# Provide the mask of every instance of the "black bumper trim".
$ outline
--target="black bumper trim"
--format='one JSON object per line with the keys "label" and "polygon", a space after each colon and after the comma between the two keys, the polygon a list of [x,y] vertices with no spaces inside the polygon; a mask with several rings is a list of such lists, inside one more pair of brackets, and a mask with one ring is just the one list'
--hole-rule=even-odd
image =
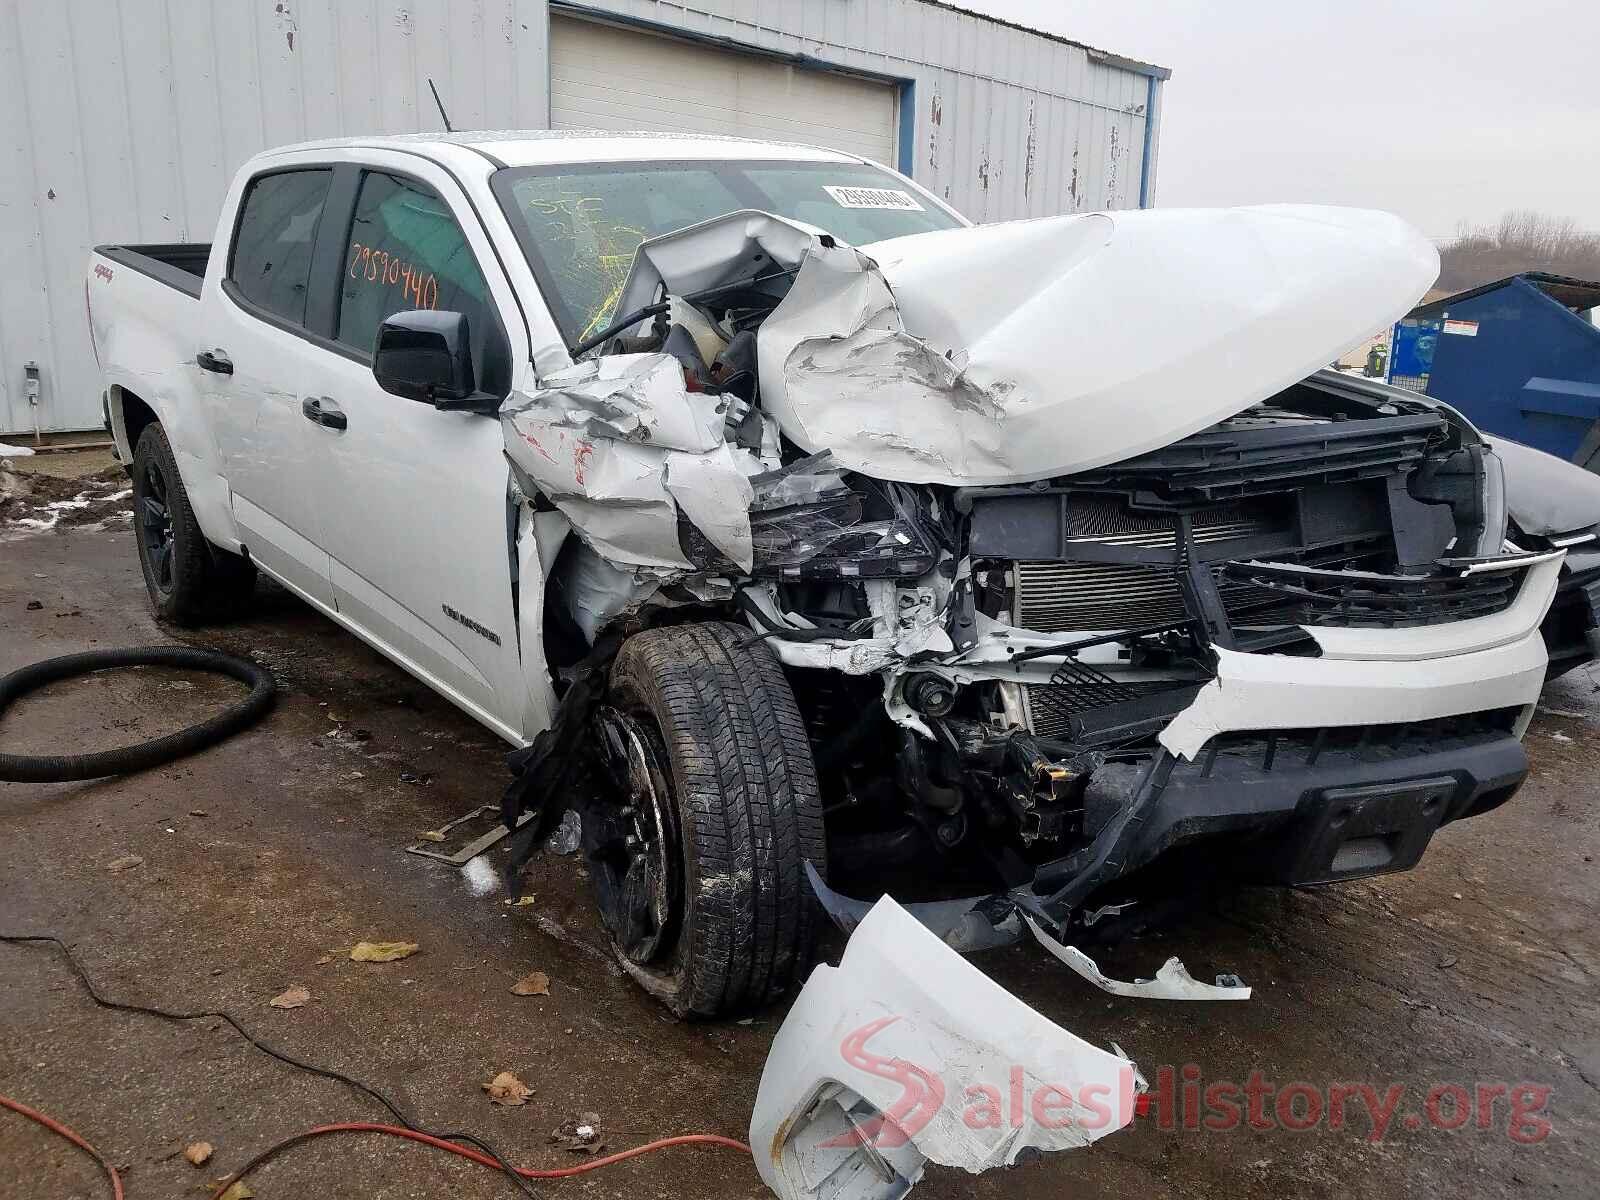
{"label": "black bumper trim", "polygon": [[1446,823],[1485,812],[1508,800],[1525,778],[1529,767],[1521,742],[1508,732],[1434,742],[1430,748],[1375,756],[1347,750],[1324,752],[1313,765],[1286,765],[1264,770],[1259,759],[1223,754],[1210,761],[1176,762],[1161,794],[1127,852],[1128,871],[1186,842],[1223,834],[1251,835],[1229,864],[1243,879],[1299,885],[1354,878],[1408,869],[1417,862],[1436,828]]}

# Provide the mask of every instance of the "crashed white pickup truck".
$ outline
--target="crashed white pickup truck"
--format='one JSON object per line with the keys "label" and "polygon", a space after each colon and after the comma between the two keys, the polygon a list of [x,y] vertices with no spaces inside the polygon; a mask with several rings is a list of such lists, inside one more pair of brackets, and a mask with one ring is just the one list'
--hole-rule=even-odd
{"label": "crashed white pickup truck", "polygon": [[238,600],[260,568],[518,747],[505,813],[525,854],[568,806],[578,809],[603,920],[628,971],[681,1015],[718,1015],[774,999],[805,973],[821,901],[847,927],[889,885],[947,944],[969,950],[1032,930],[1053,948],[1125,904],[1158,869],[1295,885],[1409,868],[1441,825],[1489,810],[1514,794],[1528,767],[1519,741],[1547,670],[1540,627],[1563,569],[1563,529],[1534,544],[1509,543],[1503,463],[1467,421],[1433,400],[1316,370],[1342,348],[1408,310],[1435,278],[1434,249],[1397,218],[1309,206],[1101,213],[975,227],[908,178],[842,153],[737,140],[534,132],[315,142],[256,156],[236,176],[211,245],[100,247],[86,282],[112,432],[133,477],[144,576],[161,615],[191,621]]}

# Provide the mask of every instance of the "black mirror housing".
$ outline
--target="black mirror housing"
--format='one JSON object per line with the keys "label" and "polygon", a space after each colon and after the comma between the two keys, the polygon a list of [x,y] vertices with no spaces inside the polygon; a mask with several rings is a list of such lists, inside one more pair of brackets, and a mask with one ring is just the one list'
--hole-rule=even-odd
{"label": "black mirror housing", "polygon": [[500,399],[478,391],[473,367],[468,319],[462,312],[419,310],[397,312],[382,322],[376,339],[372,370],[381,389],[404,398],[431,404],[442,410],[461,409],[493,413],[499,407]]}

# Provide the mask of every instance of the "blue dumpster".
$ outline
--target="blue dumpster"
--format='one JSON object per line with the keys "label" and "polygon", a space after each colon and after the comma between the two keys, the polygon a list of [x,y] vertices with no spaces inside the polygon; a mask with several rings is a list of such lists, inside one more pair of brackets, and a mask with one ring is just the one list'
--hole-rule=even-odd
{"label": "blue dumpster", "polygon": [[1391,340],[1390,382],[1432,395],[1461,410],[1481,428],[1595,469],[1600,469],[1600,326],[1600,284],[1528,271],[1417,308],[1395,326]]}

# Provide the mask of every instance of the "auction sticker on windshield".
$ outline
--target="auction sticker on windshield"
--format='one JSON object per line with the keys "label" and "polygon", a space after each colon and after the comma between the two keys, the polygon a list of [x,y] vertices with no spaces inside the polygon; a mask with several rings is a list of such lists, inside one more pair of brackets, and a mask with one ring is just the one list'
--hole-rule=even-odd
{"label": "auction sticker on windshield", "polygon": [[924,206],[908,193],[902,190],[870,187],[825,185],[824,189],[840,206],[855,209],[882,209],[916,211],[924,211]]}

